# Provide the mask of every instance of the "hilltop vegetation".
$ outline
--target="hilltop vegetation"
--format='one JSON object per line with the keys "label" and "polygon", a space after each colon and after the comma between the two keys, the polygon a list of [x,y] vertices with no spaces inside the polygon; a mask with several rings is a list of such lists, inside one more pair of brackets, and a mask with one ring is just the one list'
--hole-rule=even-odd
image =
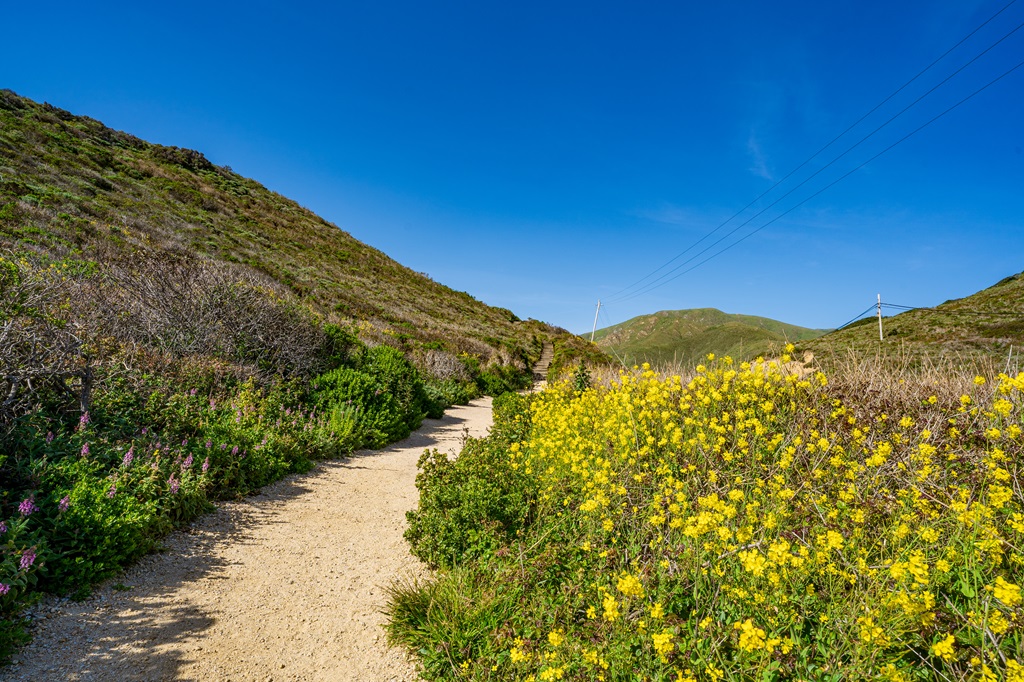
{"label": "hilltop vegetation", "polygon": [[0,90],[0,661],[25,637],[18,613],[44,591],[79,594],[159,544],[161,536],[210,507],[211,501],[244,494],[288,473],[307,470],[314,461],[397,440],[447,407],[485,393],[495,395],[530,385],[529,367],[546,342],[560,348],[563,359],[595,353],[591,345],[559,329],[484,304],[407,269],[291,201],[188,150],[151,144],[92,120]]}
{"label": "hilltop vegetation", "polygon": [[459,351],[488,355],[503,343],[514,347],[523,335],[516,328],[517,318],[510,311],[487,306],[465,293],[454,291],[402,266],[301,206],[222,166],[215,166],[197,151],[153,144],[52,106],[37,104],[5,90],[0,93],[0,244],[17,251],[90,263],[135,262],[140,254],[196,254],[222,264],[241,264],[244,271],[264,275],[311,309],[328,318],[360,320],[400,340],[409,337]]}
{"label": "hilltop vegetation", "polygon": [[834,357],[885,355],[914,364],[951,361],[958,364],[994,364],[1005,368],[1012,348],[1019,350],[1024,348],[1024,273],[1007,277],[992,286],[965,298],[948,301],[933,308],[922,308],[883,318],[884,339],[879,341],[877,319],[870,317],[816,339],[797,343],[799,350],[811,350],[819,360],[827,362]]}
{"label": "hilltop vegetation", "polygon": [[620,324],[598,330],[594,337],[599,347],[621,359],[627,366],[646,362],[660,366],[668,365],[692,367],[708,354],[727,355],[739,359],[750,359],[791,342],[806,340],[822,335],[826,330],[813,330],[757,316],[730,314],[711,308],[663,311],[648,315],[638,316]]}

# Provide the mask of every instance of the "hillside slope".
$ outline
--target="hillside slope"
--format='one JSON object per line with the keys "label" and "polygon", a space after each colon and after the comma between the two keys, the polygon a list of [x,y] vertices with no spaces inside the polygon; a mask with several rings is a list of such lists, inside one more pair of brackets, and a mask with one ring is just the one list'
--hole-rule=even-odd
{"label": "hillside slope", "polygon": [[816,339],[798,344],[801,350],[810,350],[820,357],[827,354],[845,355],[851,352],[857,355],[882,353],[903,355],[913,362],[925,360],[984,361],[1006,363],[1011,347],[1017,350],[1024,349],[1024,272],[1008,277],[992,286],[967,297],[948,301],[932,308],[922,308],[883,318],[884,339],[879,341],[877,318],[870,317]]}
{"label": "hillside slope", "polygon": [[216,262],[238,264],[268,277],[326,320],[361,321],[363,334],[385,334],[400,342],[408,339],[487,357],[498,346],[519,350],[535,330],[525,330],[511,311],[485,305],[468,294],[452,290],[396,262],[303,207],[224,166],[215,166],[197,151],[156,145],[47,104],[38,104],[6,90],[0,92],[0,249],[47,259],[71,259],[88,267],[121,261],[136,262],[142,254],[159,260],[167,256],[197,255]]}
{"label": "hillside slope", "polygon": [[620,324],[599,330],[595,333],[595,341],[599,347],[616,355],[628,364],[644,362],[690,364],[698,362],[709,353],[732,356],[738,359],[746,359],[768,352],[772,346],[811,338],[821,335],[825,330],[813,330],[761,317],[727,313],[711,308],[701,308],[659,312],[634,318]]}

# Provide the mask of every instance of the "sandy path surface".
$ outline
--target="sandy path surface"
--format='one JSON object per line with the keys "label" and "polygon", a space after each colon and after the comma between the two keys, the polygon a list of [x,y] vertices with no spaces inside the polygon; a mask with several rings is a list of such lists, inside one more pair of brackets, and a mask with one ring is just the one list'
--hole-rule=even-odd
{"label": "sandy path surface", "polygon": [[491,400],[485,397],[466,407],[451,408],[442,420],[429,420],[412,436],[382,451],[358,453],[346,460],[319,464],[311,473],[285,479],[242,501],[229,503],[167,539],[165,552],[147,557],[82,603],[53,599],[37,608],[33,643],[15,657],[16,663],[0,669],[0,680],[266,680],[381,681],[417,679],[413,665],[401,651],[387,648],[382,628],[386,586],[395,578],[425,571],[403,541],[406,511],[417,506],[416,463],[425,447],[458,452],[468,430],[472,436],[483,436],[491,423]]}

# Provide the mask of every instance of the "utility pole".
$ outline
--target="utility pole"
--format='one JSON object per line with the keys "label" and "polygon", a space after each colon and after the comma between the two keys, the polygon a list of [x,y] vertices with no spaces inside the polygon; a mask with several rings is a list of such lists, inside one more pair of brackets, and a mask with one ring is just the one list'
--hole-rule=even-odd
{"label": "utility pole", "polygon": [[879,329],[879,338],[881,342],[883,339],[882,316],[881,305],[881,301],[880,294],[878,294],[877,313]]}
{"label": "utility pole", "polygon": [[591,342],[594,342],[594,337],[596,333],[596,327],[598,322],[598,318],[601,305],[600,299],[597,303],[597,310],[595,314],[591,338]]}

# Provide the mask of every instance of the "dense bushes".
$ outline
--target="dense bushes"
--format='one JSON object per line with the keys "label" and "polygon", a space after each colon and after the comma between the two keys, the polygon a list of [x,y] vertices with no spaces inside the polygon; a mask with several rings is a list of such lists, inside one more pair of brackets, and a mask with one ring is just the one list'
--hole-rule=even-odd
{"label": "dense bushes", "polygon": [[507,449],[516,438],[522,437],[521,428],[527,415],[528,398],[514,393],[507,393],[494,401],[496,429],[488,439],[470,439],[456,460],[436,450],[427,451],[420,457],[417,484],[420,494],[419,508],[407,513],[409,527],[405,534],[414,555],[432,566],[449,568],[461,562],[478,558],[508,544],[527,521],[535,494],[531,487],[531,479],[510,466]]}

